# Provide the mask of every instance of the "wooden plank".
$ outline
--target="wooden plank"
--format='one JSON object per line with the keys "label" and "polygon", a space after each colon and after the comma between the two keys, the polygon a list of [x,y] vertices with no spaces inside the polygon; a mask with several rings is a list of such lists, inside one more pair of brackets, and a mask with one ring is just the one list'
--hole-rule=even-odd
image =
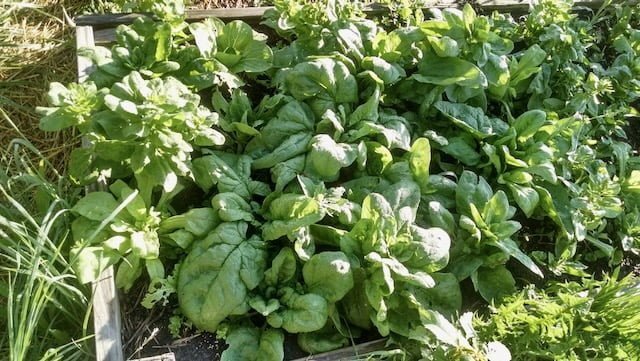
{"label": "wooden plank", "polygon": [[360,344],[336,350],[324,353],[296,359],[291,361],[336,361],[348,359],[351,359],[355,356],[365,356],[369,353],[384,350],[387,340],[385,339],[381,339]]}
{"label": "wooden plank", "polygon": [[272,7],[249,7],[245,8],[225,8],[201,10],[197,9],[186,11],[187,21],[192,22],[201,21],[210,17],[216,17],[222,20],[230,20],[259,21],[267,10],[274,8]]}
{"label": "wooden plank", "polygon": [[[216,17],[222,20],[230,21],[233,20],[242,20],[248,22],[259,22],[266,10],[274,8],[272,7],[248,7],[246,8],[225,8],[202,10],[195,9],[186,11],[186,21],[191,22],[200,21],[210,17]],[[92,26],[96,29],[102,29],[116,26],[122,24],[130,24],[138,17],[151,14],[135,13],[128,13],[124,14],[98,14],[82,15],[74,19],[76,26]]]}
{"label": "wooden plank", "polygon": [[115,287],[113,267],[108,267],[101,275],[98,281],[94,282],[93,287],[93,307],[94,325],[96,349],[96,361],[124,361],[122,346],[121,333],[120,306],[116,287]]}
{"label": "wooden plank", "polygon": [[[527,14],[531,5],[531,0],[479,0],[474,4],[486,11],[496,11],[511,12],[521,14]],[[586,8],[597,9],[602,6],[605,0],[579,0],[574,2],[573,7],[582,7]]]}
{"label": "wooden plank", "polygon": [[[90,25],[94,26],[94,30],[95,44],[104,46],[112,43],[116,40],[114,28],[118,25],[131,23],[136,18],[144,14],[112,14],[110,15],[87,15],[81,16],[76,19],[76,23]],[[261,17],[266,9],[270,9],[270,7],[263,7],[261,8],[238,8],[222,9],[200,10],[187,10],[187,17],[189,21],[195,21],[202,20],[208,17],[215,16],[225,20],[239,19],[240,18],[245,20],[252,19],[256,24]],[[528,0],[478,0],[477,5],[486,11],[498,10],[520,14],[524,14],[528,12],[530,4]],[[460,7],[460,0],[439,0],[434,2],[432,7],[439,8],[455,8]],[[596,9],[602,5],[603,0],[587,0],[574,2],[574,6]],[[388,8],[379,5],[377,6],[372,5],[366,10],[369,15],[387,12]],[[633,0],[628,3],[636,3],[640,0]],[[239,14],[245,14],[240,17],[232,17]]]}
{"label": "wooden plank", "polygon": [[[134,360],[129,360],[132,361],[176,361],[174,352],[169,352],[171,353],[166,353],[161,355],[149,357],[142,358]],[[197,360],[192,360],[195,361]]]}
{"label": "wooden plank", "polygon": [[109,44],[111,44],[116,41],[115,28],[108,28],[104,29],[94,30],[95,44],[96,45],[100,45],[105,46]]}
{"label": "wooden plank", "polygon": [[[76,26],[76,49],[83,47],[89,46],[93,46],[95,44],[93,34],[93,30],[91,26]],[[88,77],[90,73],[93,69],[93,65],[91,60],[83,57],[77,57],[77,62],[78,82],[84,82]]]}
{"label": "wooden plank", "polygon": [[[92,298],[96,354],[96,361],[123,361],[124,359],[122,348],[121,335],[121,331],[120,308],[117,291],[114,280],[114,274],[113,267],[109,267],[100,276],[98,280],[92,284],[93,294]],[[76,29],[76,47],[79,48],[94,45],[93,30],[91,26],[78,26]],[[90,60],[82,57],[77,57],[78,81],[81,82],[86,80],[89,74],[93,70],[93,65]],[[86,139],[83,139],[83,146],[87,145]]]}
{"label": "wooden plank", "polygon": [[[228,21],[233,20],[242,20],[249,23],[255,24],[259,23],[265,11],[274,7],[249,7],[245,8],[223,8],[202,10],[198,9],[191,9],[186,11],[186,21],[191,22],[200,21],[209,17],[216,17],[222,20]],[[77,26],[93,26],[95,30],[100,29],[111,28],[121,24],[130,24],[136,18],[146,14],[134,13],[127,14],[113,14],[83,15],[78,17],[74,20]],[[529,10],[530,0],[479,0],[475,3],[479,7],[489,11],[496,10],[525,12]],[[427,2],[425,9],[434,8],[441,8],[460,7],[465,3],[457,0],[434,0]],[[364,13],[371,15],[381,14],[389,11],[386,5],[375,4],[369,4],[364,7]],[[598,8],[603,4],[604,0],[578,0],[573,5],[579,7]],[[625,3],[632,4],[637,3],[639,0],[630,0]]]}

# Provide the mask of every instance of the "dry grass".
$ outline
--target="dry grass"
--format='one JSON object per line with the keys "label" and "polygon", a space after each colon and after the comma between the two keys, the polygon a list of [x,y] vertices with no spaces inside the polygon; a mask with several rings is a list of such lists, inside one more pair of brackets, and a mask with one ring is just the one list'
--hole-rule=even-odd
{"label": "dry grass", "polygon": [[[0,0],[0,106],[15,123],[18,129],[0,120],[0,148],[5,148],[15,137],[24,137],[30,140],[59,170],[63,170],[71,150],[79,144],[79,138],[71,131],[52,133],[41,132],[38,127],[39,116],[35,111],[35,106],[47,106],[46,95],[50,82],[56,81],[64,83],[75,81],[76,73],[74,30],[68,19],[82,12],[95,12],[109,7],[109,0]],[[195,0],[190,7],[200,8],[229,7],[242,7],[259,5],[260,0]]]}
{"label": "dry grass", "polygon": [[38,129],[39,116],[35,111],[35,107],[47,105],[46,96],[49,83],[53,81],[67,83],[76,80],[76,70],[73,29],[67,19],[92,5],[94,1],[46,0],[18,1],[13,0],[0,0],[2,5],[0,16],[0,100],[0,106],[19,128],[15,129],[6,122],[0,122],[0,147],[5,148],[11,140],[17,137],[26,137],[59,169],[63,169],[70,150],[78,144],[78,140],[71,131],[58,133],[45,133]]}

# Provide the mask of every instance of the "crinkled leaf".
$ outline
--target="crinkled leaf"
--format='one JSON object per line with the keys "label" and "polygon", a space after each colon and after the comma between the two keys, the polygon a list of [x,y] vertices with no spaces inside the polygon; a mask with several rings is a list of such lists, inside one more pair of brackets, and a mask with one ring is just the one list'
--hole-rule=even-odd
{"label": "crinkled leaf", "polygon": [[200,329],[215,332],[220,322],[230,315],[238,315],[246,313],[249,307],[247,303],[248,293],[258,286],[263,277],[266,266],[266,253],[264,243],[256,236],[247,237],[247,224],[243,222],[222,223],[204,239],[196,242],[183,262],[178,274],[178,298],[182,312]]}
{"label": "crinkled leaf", "polygon": [[264,240],[273,240],[289,234],[302,227],[308,226],[321,220],[325,214],[324,210],[320,208],[320,204],[313,198],[307,196],[296,194],[285,194],[273,200],[270,204],[268,214],[271,221],[263,225],[262,233]]}
{"label": "crinkled leaf", "polygon": [[266,196],[268,193],[268,185],[256,181],[252,181],[249,177],[251,162],[251,158],[247,156],[229,157],[223,158],[224,154],[213,154],[198,158],[192,161],[192,168],[197,184],[202,188],[206,190],[210,189],[213,185],[217,186],[219,192],[229,192],[234,193],[248,200],[254,194]]}
{"label": "crinkled leaf", "polygon": [[265,284],[272,286],[283,285],[293,280],[295,275],[296,275],[297,263],[293,249],[284,246],[272,261],[272,265],[265,273]]}
{"label": "crinkled leaf", "polygon": [[477,138],[482,139],[496,133],[494,129],[493,124],[481,109],[460,103],[453,103],[445,101],[437,101],[433,106],[441,112],[457,126],[469,132]]}
{"label": "crinkled leaf", "polygon": [[231,222],[243,220],[248,222],[254,219],[251,206],[243,198],[236,194],[226,192],[228,193],[219,193],[214,196],[211,201],[212,207],[217,213],[220,219],[227,222]]}
{"label": "crinkled leaf", "polygon": [[452,156],[464,164],[470,166],[475,166],[479,164],[482,158],[476,149],[476,141],[471,136],[467,135],[468,136],[460,135],[462,136],[451,137],[447,139],[447,144],[440,147],[443,152]]}
{"label": "crinkled leaf", "polygon": [[288,138],[281,144],[275,148],[272,152],[254,160],[251,166],[255,169],[261,169],[270,168],[281,162],[283,162],[293,158],[306,152],[312,137],[311,133],[297,133]]}
{"label": "crinkled leaf", "polygon": [[282,307],[279,311],[271,314],[266,319],[270,326],[277,328],[282,328],[290,333],[295,333],[312,332],[321,329],[327,321],[328,317],[328,308],[327,301],[322,297],[318,295],[310,293],[306,294],[298,294],[292,289],[287,288],[283,289],[283,295],[280,300]]}
{"label": "crinkled leaf", "polygon": [[388,202],[394,212],[398,225],[411,224],[415,221],[418,208],[420,201],[420,190],[417,184],[411,180],[403,180],[387,187],[382,194]]}
{"label": "crinkled leaf", "polygon": [[303,100],[314,97],[339,103],[355,102],[358,98],[358,92],[356,80],[350,73],[348,68],[342,62],[329,58],[319,58],[313,60],[297,64],[287,75],[285,82],[287,88],[296,99]]}
{"label": "crinkled leaf", "polygon": [[448,234],[443,230],[439,228],[424,228],[416,226],[411,226],[411,234],[412,240],[401,249],[403,256],[409,258],[403,261],[406,266],[428,272],[434,272],[442,269],[449,263],[449,251],[451,244],[451,240]]}
{"label": "crinkled leaf", "polygon": [[351,266],[347,257],[343,252],[322,252],[314,255],[304,264],[302,271],[304,281],[307,288],[308,292],[322,296],[330,303],[336,302],[343,298],[351,289],[354,284]]}
{"label": "crinkled leaf", "polygon": [[310,149],[307,155],[306,160],[305,173],[318,176],[321,180],[332,181],[336,180],[341,169],[350,165],[356,160],[357,152],[356,147],[349,144],[337,143],[330,137],[324,134],[319,134],[312,138],[310,144]]}
{"label": "crinkled leaf", "polygon": [[242,326],[238,327],[233,327],[227,335],[224,341],[230,346],[222,353],[220,361],[234,361],[238,360],[255,361],[280,361],[284,360],[284,334],[279,330],[269,329],[263,330],[249,326]]}

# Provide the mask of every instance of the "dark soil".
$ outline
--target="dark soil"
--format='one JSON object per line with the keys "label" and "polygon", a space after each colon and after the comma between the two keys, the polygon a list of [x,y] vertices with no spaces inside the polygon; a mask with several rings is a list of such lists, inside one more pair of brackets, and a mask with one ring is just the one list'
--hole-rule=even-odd
{"label": "dark soil", "polygon": [[[216,338],[212,333],[200,332],[194,329],[184,330],[181,338],[175,340],[169,330],[169,320],[177,304],[170,304],[164,307],[158,306],[151,310],[142,307],[140,303],[147,287],[143,282],[139,282],[133,289],[139,292],[133,291],[126,295],[120,294],[123,323],[122,331],[125,356],[128,360],[161,355],[172,352],[177,361],[219,361],[222,353],[227,347],[225,342]],[[284,344],[285,360],[292,360],[309,356],[298,347],[296,335],[286,335]],[[382,338],[377,333],[373,332],[353,341],[357,344]]]}
{"label": "dark soil", "polygon": [[640,278],[640,256],[628,256],[628,257],[624,259],[620,267],[620,275],[625,276],[629,274],[632,274]]}
{"label": "dark soil", "polygon": [[629,144],[632,146],[633,150],[637,152],[640,151],[640,117],[633,117],[628,120],[628,125],[624,129],[627,135]]}
{"label": "dark soil", "polygon": [[[193,332],[180,339],[174,340],[168,329],[170,315],[168,311],[163,311],[158,309],[148,310],[139,305],[123,312],[124,321],[123,336],[125,347],[125,356],[129,358],[138,358],[156,356],[167,353],[173,352],[176,360],[189,360],[196,361],[200,360],[215,361],[220,360],[220,355],[226,347],[225,341],[217,340],[213,334]],[[174,307],[167,307],[164,309],[169,310]]]}

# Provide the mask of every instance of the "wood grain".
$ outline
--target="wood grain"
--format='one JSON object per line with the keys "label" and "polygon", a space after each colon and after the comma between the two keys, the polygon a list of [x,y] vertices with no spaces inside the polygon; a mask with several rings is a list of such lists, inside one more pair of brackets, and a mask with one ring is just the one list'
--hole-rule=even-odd
{"label": "wood grain", "polygon": [[380,339],[336,350],[329,352],[296,359],[291,361],[335,361],[351,359],[355,356],[365,356],[369,353],[382,350],[385,348],[387,340],[385,339]]}
{"label": "wood grain", "polygon": [[[93,294],[92,298],[96,354],[96,361],[123,361],[124,359],[122,348],[121,335],[121,329],[120,308],[117,290],[115,286],[113,267],[108,267],[100,276],[98,280],[92,284]],[[76,48],[80,48],[94,45],[93,30],[91,26],[78,26],[76,29]],[[86,81],[93,68],[93,65],[90,60],[82,57],[77,57],[78,82]],[[90,191],[94,188],[100,188],[100,184],[86,189]],[[87,146],[87,140],[83,138],[83,146]]]}
{"label": "wood grain", "polygon": [[93,306],[94,326],[96,349],[96,361],[124,361],[121,337],[121,329],[120,308],[117,290],[115,286],[113,267],[108,267],[101,275],[98,281],[94,282],[93,287]]}
{"label": "wood grain", "polygon": [[[149,357],[142,358],[134,360],[129,360],[132,361],[176,361],[174,352],[169,352],[171,353],[166,353],[161,355]],[[199,361],[197,360],[191,360],[194,361]]]}
{"label": "wood grain", "polygon": [[[209,9],[205,10],[195,9],[186,11],[186,21],[191,22],[200,21],[209,17],[216,17],[224,21],[238,20],[242,20],[253,25],[258,24],[265,12],[274,7],[250,7],[246,8],[231,8]],[[83,15],[75,18],[75,22],[77,26],[93,26],[95,30],[108,28],[112,28],[121,24],[129,24],[139,16],[151,14],[131,13],[126,14],[113,14]],[[487,11],[500,10],[508,12],[511,11],[521,13],[526,13],[530,5],[530,0],[477,0],[476,5],[477,7]],[[443,8],[460,7],[464,2],[456,0],[435,0],[427,3],[425,10],[431,8]],[[377,4],[370,4],[364,7],[364,12],[369,15],[382,14],[388,12],[388,6]],[[583,7],[595,9],[599,8],[604,2],[603,0],[579,0],[574,2],[574,7]],[[638,0],[625,1],[629,4],[637,4]]]}

